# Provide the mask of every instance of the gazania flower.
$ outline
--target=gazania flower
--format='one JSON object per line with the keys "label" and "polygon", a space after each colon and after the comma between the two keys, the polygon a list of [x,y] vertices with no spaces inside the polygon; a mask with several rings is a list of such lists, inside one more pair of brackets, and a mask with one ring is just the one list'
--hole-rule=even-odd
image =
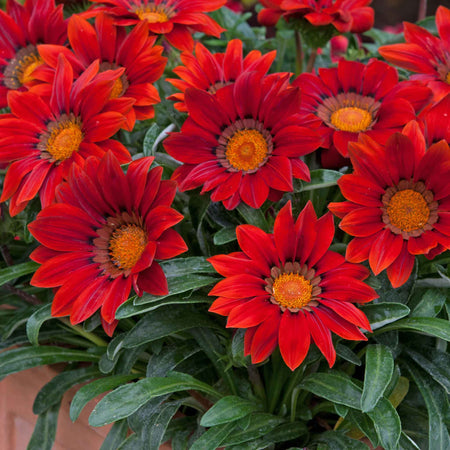
{"label": "gazania flower", "polygon": [[439,6],[436,13],[436,24],[440,39],[425,29],[412,23],[404,22],[404,34],[406,43],[387,45],[379,48],[379,53],[389,62],[418,74],[411,76],[411,79],[419,80],[426,84],[433,92],[434,96],[434,101],[438,101],[450,92],[450,9],[443,6]]}
{"label": "gazania flower", "polygon": [[244,59],[242,52],[242,41],[235,39],[228,43],[225,53],[219,53],[211,54],[208,49],[198,42],[195,47],[195,56],[189,52],[183,52],[180,56],[184,66],[178,66],[172,70],[182,79],[167,79],[170,83],[182,92],[171,95],[168,99],[178,101],[174,106],[180,111],[188,111],[184,102],[184,93],[186,89],[191,87],[201,89],[209,92],[213,94],[219,89],[224,86],[234,83],[238,76],[244,71],[256,71],[265,76],[276,55],[276,51],[270,52],[262,56],[260,51],[252,50]]}
{"label": "gazania flower", "polygon": [[282,15],[287,19],[292,17],[297,18],[303,17],[314,26],[325,26],[331,24],[341,33],[350,32],[357,33],[361,33],[372,28],[374,21],[374,10],[368,6],[372,0],[323,0],[319,1],[311,0],[260,0],[264,7],[260,12],[257,17],[261,24],[269,26],[274,25]]}
{"label": "gazania flower", "polygon": [[423,112],[420,116],[424,124],[424,133],[427,144],[430,145],[443,139],[450,143],[450,117],[449,113],[450,109],[450,92],[438,102],[434,104],[425,110]]}
{"label": "gazania flower", "polygon": [[217,255],[208,259],[217,271],[226,278],[218,283],[209,294],[217,297],[209,311],[228,317],[227,327],[247,328],[245,335],[245,355],[251,354],[253,363],[258,363],[267,358],[278,344],[283,359],[292,371],[299,366],[306,356],[312,339],[324,355],[331,367],[334,363],[336,355],[332,342],[330,330],[346,340],[367,340],[358,327],[371,330],[366,316],[352,303],[366,303],[378,297],[375,291],[362,281],[368,276],[368,270],[362,266],[349,263],[339,254],[329,250],[335,231],[332,217],[329,213],[318,219],[310,201],[294,222],[290,202],[280,210],[275,222],[273,234],[268,234],[253,225],[242,225],[237,228],[236,233],[241,251],[225,255]]}
{"label": "gazania flower", "polygon": [[147,28],[144,23],[139,24],[127,35],[124,27],[114,27],[111,17],[101,13],[96,17],[95,28],[88,22],[79,16],[74,15],[69,19],[68,30],[69,40],[72,51],[63,46],[51,45],[42,45],[38,46],[39,53],[46,63],[56,68],[59,53],[63,53],[71,63],[77,77],[97,58],[100,63],[100,71],[122,68],[126,69],[116,81],[110,98],[128,97],[134,99],[134,105],[127,115],[127,129],[132,129],[136,119],[141,120],[149,119],[155,115],[153,105],[159,102],[160,98],[157,90],[152,83],[159,79],[163,73],[167,58],[161,56],[163,50],[162,46],[154,46],[155,37],[149,38]]}
{"label": "gazania flower", "polygon": [[35,81],[33,72],[44,63],[37,51],[36,45],[41,43],[56,44],[64,44],[67,37],[67,26],[63,17],[62,5],[55,7],[54,0],[28,0],[22,5],[14,0],[7,0],[7,13],[0,11],[0,108],[7,106],[7,91],[12,90],[23,90],[32,86]]}
{"label": "gazania flower", "polygon": [[57,193],[57,202],[43,209],[29,226],[30,233],[42,244],[32,253],[31,258],[41,264],[31,280],[33,286],[58,288],[52,304],[52,315],[56,317],[69,315],[73,324],[80,323],[100,309],[105,329],[110,336],[116,326],[115,313],[117,309],[128,297],[132,287],[140,297],[144,291],[156,295],[168,294],[167,281],[161,267],[156,260],[165,260],[184,252],[187,248],[182,238],[171,228],[184,217],[170,207],[176,192],[176,183],[167,180],[161,181],[162,167],[157,167],[148,172],[154,157],[142,158],[131,163],[125,175],[113,153],[109,152],[101,159],[89,157],[83,169],[73,164],[68,181],[61,185]]}
{"label": "gazania flower", "polygon": [[116,24],[124,26],[134,25],[142,21],[146,22],[151,33],[157,35],[162,34],[172,46],[184,51],[192,51],[194,42],[191,33],[197,31],[217,37],[225,30],[216,22],[204,13],[214,11],[223,6],[227,0],[156,0],[152,1],[146,0],[90,0],[96,3],[106,4],[106,6],[93,9],[91,15],[99,11],[104,11],[113,16]]}
{"label": "gazania flower", "polygon": [[426,150],[425,140],[417,123],[413,121],[406,126],[402,134],[396,132],[383,147],[367,136],[361,136],[359,142],[350,144],[349,153],[355,172],[350,175],[344,175],[338,182],[342,193],[348,201],[341,203],[331,203],[328,208],[341,219],[340,228],[355,238],[348,244],[346,258],[352,262],[361,262],[367,259],[374,274],[378,274],[385,269],[393,287],[399,287],[409,279],[414,263],[414,256],[419,254],[432,255],[450,247],[450,192],[448,180],[450,179],[450,149],[448,143],[442,140],[432,145]]}
{"label": "gazania flower", "polygon": [[50,100],[31,92],[9,92],[8,101],[11,113],[0,117],[0,163],[11,163],[8,168],[0,201],[10,200],[9,210],[12,216],[24,209],[30,200],[39,192],[42,207],[48,206],[53,200],[56,186],[66,177],[72,164],[83,165],[85,159],[91,155],[100,157],[108,150],[112,150],[121,163],[129,162],[131,158],[127,149],[120,142],[108,139],[119,130],[126,120],[124,116],[132,106],[133,99],[116,99],[113,105],[109,99],[117,79],[122,75],[124,69],[104,72],[96,76],[98,69],[98,62],[93,63],[74,83],[72,69],[63,55],[59,56]]}
{"label": "gazania flower", "polygon": [[302,88],[302,98],[300,112],[310,120],[316,120],[321,134],[324,139],[323,147],[336,149],[345,158],[348,154],[348,143],[357,140],[359,134],[365,134],[383,144],[393,132],[400,131],[405,124],[416,117],[416,112],[424,106],[431,94],[429,89],[416,82],[405,81],[399,83],[397,71],[384,62],[373,59],[366,65],[352,61],[340,61],[337,68],[319,69],[319,74],[302,73],[292,84]]}
{"label": "gazania flower", "polygon": [[222,201],[227,209],[233,209],[242,201],[254,208],[259,208],[269,196],[293,190],[292,177],[310,181],[309,169],[299,157],[316,149],[320,144],[320,139],[314,131],[298,125],[299,90],[288,86],[288,76],[264,77],[259,72],[244,72],[237,79],[235,84],[223,87],[214,95],[198,89],[186,89],[185,99],[189,114],[179,133],[173,133],[164,142],[164,147],[170,155],[185,164],[174,170],[173,179],[177,180],[181,191],[191,190],[203,185],[202,192],[212,191],[211,196],[212,201]]}

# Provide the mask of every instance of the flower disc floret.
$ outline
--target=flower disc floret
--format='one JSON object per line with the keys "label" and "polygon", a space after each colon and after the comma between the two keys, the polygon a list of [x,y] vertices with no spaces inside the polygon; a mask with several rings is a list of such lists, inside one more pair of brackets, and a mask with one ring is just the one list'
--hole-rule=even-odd
{"label": "flower disc floret", "polygon": [[330,119],[335,128],[343,131],[347,131],[355,133],[365,131],[369,128],[372,123],[372,115],[368,111],[361,108],[355,107],[343,107],[332,113]]}
{"label": "flower disc floret", "polygon": [[113,232],[109,242],[109,251],[112,262],[120,269],[132,269],[139,260],[147,245],[147,232],[137,225],[124,225]]}

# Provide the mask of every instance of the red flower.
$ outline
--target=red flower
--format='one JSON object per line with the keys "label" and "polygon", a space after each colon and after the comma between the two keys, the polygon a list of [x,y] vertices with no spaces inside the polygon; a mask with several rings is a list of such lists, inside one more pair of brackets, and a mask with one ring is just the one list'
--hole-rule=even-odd
{"label": "red flower", "polygon": [[319,1],[313,0],[261,0],[261,2],[266,8],[261,10],[258,16],[258,20],[264,25],[272,26],[276,23],[282,15],[287,19],[292,17],[296,18],[303,17],[314,26],[325,26],[331,24],[341,33],[350,32],[357,33],[361,33],[372,28],[374,21],[374,10],[366,5],[371,4],[371,0],[323,0]]}
{"label": "red flower", "polygon": [[14,0],[7,0],[7,13],[0,11],[0,108],[7,106],[7,91],[12,90],[23,90],[32,86],[36,80],[33,73],[43,62],[38,53],[36,45],[40,43],[57,44],[64,44],[67,37],[67,26],[63,17],[62,5],[55,7],[54,0],[28,0],[22,5]]}
{"label": "red flower", "polygon": [[349,153],[355,172],[350,175],[344,175],[338,182],[342,193],[348,201],[341,203],[331,203],[328,208],[341,219],[340,228],[355,238],[348,244],[346,258],[352,262],[361,262],[367,259],[375,276],[385,269],[393,287],[399,287],[409,279],[414,263],[414,255],[424,254],[431,257],[445,248],[450,249],[450,152],[449,144],[443,140],[432,145],[426,151],[426,142],[417,123],[413,121],[405,127],[403,134],[395,133],[388,141],[385,148],[366,136],[361,136],[358,143],[352,143],[349,147]]}
{"label": "red flower", "polygon": [[153,105],[160,101],[159,93],[152,83],[159,79],[163,73],[167,58],[160,56],[163,50],[162,46],[153,46],[156,37],[149,38],[147,28],[144,23],[139,24],[127,35],[124,27],[114,27],[111,17],[101,13],[96,17],[95,28],[80,16],[74,15],[70,18],[68,26],[69,41],[73,52],[63,46],[51,45],[42,45],[38,46],[39,53],[46,63],[52,67],[56,67],[59,53],[63,53],[71,63],[77,78],[92,62],[98,59],[100,63],[100,71],[122,68],[126,69],[116,81],[111,94],[111,98],[127,97],[135,100],[133,107],[127,115],[127,129],[132,129],[136,119],[141,120],[152,118],[154,114]]}
{"label": "red flower", "polygon": [[427,108],[423,112],[420,116],[424,124],[424,133],[427,144],[430,145],[443,139],[450,143],[450,92],[438,102]]}
{"label": "red flower", "polygon": [[140,297],[144,291],[156,295],[168,294],[167,281],[161,267],[156,260],[169,259],[187,250],[184,240],[171,228],[184,217],[170,207],[176,192],[176,184],[167,180],[161,181],[162,167],[157,167],[148,172],[154,157],[143,158],[131,163],[125,176],[114,154],[108,152],[101,160],[93,157],[87,159],[83,169],[76,165],[72,166],[68,181],[60,186],[57,193],[57,202],[43,209],[29,226],[30,233],[42,244],[31,254],[31,259],[42,264],[31,280],[32,285],[42,287],[58,287],[52,306],[52,315],[57,317],[69,315],[72,324],[80,323],[92,315],[100,308],[105,330],[111,335],[116,325],[115,314],[117,309],[128,297],[132,287]]}
{"label": "red flower", "polygon": [[411,79],[419,80],[426,84],[433,92],[435,101],[439,100],[450,92],[450,9],[443,6],[439,6],[436,13],[436,23],[438,32],[441,39],[437,38],[425,29],[412,23],[404,22],[404,34],[406,43],[387,45],[379,48],[379,53],[388,61],[398,66],[419,74],[411,76]]}
{"label": "red flower", "polygon": [[309,169],[299,157],[316,149],[320,144],[320,139],[314,131],[300,125],[296,112],[299,106],[299,89],[288,87],[288,75],[263,77],[259,72],[245,72],[238,77],[235,84],[223,87],[214,95],[198,89],[187,89],[185,95],[189,116],[178,133],[171,134],[164,142],[164,147],[169,154],[185,164],[174,171],[173,178],[177,180],[182,191],[194,189],[203,185],[202,192],[212,191],[211,197],[212,201],[222,201],[227,209],[233,209],[242,201],[254,208],[259,208],[268,197],[293,190],[292,177],[310,181]]}
{"label": "red flower", "polygon": [[96,75],[98,70],[98,62],[94,63],[73,83],[72,68],[63,55],[60,55],[50,98],[41,97],[31,92],[9,92],[8,101],[11,112],[0,117],[0,163],[11,163],[6,174],[1,201],[11,198],[9,207],[11,215],[15,215],[24,209],[30,200],[39,192],[42,207],[49,205],[53,200],[56,186],[66,177],[72,164],[83,165],[85,159],[91,155],[100,157],[108,150],[112,150],[122,164],[131,160],[129,152],[120,142],[109,139],[125,122],[125,115],[133,105],[131,99],[115,99],[114,104],[109,99],[115,83],[124,70],[109,71]]}
{"label": "red flower", "polygon": [[384,62],[372,58],[367,65],[352,61],[340,61],[337,68],[319,69],[319,74],[303,73],[292,84],[302,88],[302,99],[300,112],[311,121],[315,120],[324,139],[323,148],[336,148],[342,156],[348,157],[348,142],[357,141],[359,134],[365,134],[383,144],[393,132],[400,131],[405,124],[416,117],[416,111],[423,107],[431,94],[429,89],[416,82],[405,81],[399,83],[397,71]]}
{"label": "red flower", "polygon": [[212,256],[209,260],[216,270],[226,278],[218,283],[209,294],[219,296],[212,304],[209,311],[228,316],[227,327],[247,328],[245,336],[245,355],[251,354],[253,363],[258,363],[267,358],[278,344],[282,357],[292,371],[302,363],[309,349],[311,337],[332,367],[336,356],[331,337],[331,331],[348,340],[367,340],[358,327],[371,331],[367,317],[351,303],[365,303],[377,298],[376,292],[362,281],[368,276],[368,270],[362,266],[349,263],[339,254],[329,250],[335,231],[332,216],[328,213],[318,220],[310,201],[294,223],[290,202],[280,210],[275,222],[273,234],[268,234],[253,225],[240,225],[236,232],[241,251],[225,255]]}
{"label": "red flower", "polygon": [[195,50],[196,56],[189,52],[183,52],[180,56],[184,66],[179,66],[172,70],[182,79],[168,79],[166,80],[182,92],[171,95],[168,99],[178,101],[174,106],[180,111],[188,111],[184,102],[184,94],[187,88],[193,87],[207,91],[213,94],[221,87],[234,83],[238,76],[245,71],[256,71],[263,75],[267,73],[276,55],[276,51],[270,52],[262,56],[260,51],[255,50],[251,51],[244,59],[242,52],[242,41],[235,39],[228,43],[225,53],[219,53],[211,54],[208,49],[200,43],[196,43]]}
{"label": "red flower", "polygon": [[227,0],[176,0],[90,0],[96,3],[102,3],[108,5],[94,9],[87,15],[92,15],[100,11],[104,11],[113,16],[116,24],[124,26],[134,25],[142,21],[146,22],[151,33],[157,35],[162,34],[174,47],[184,51],[192,51],[194,42],[190,32],[197,31],[218,37],[225,30],[216,22],[204,13],[214,11],[223,6]]}

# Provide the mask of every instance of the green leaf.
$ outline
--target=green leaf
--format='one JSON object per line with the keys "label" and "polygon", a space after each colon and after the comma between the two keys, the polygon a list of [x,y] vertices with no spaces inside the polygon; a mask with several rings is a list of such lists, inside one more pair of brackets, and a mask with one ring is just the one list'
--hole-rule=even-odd
{"label": "green leaf", "polygon": [[206,412],[201,419],[200,424],[205,427],[209,427],[235,421],[259,409],[259,406],[253,402],[236,396],[228,396],[221,399]]}
{"label": "green leaf", "polygon": [[230,435],[235,427],[235,423],[226,423],[221,425],[215,426],[211,428],[202,434],[200,438],[196,440],[190,448],[190,450],[214,450],[220,447],[221,443]]}
{"label": "green leaf", "polygon": [[399,450],[420,450],[420,448],[408,435],[403,432],[402,432],[400,437],[399,444]]}
{"label": "green leaf", "polygon": [[450,439],[447,427],[445,421],[445,416],[448,409],[448,402],[446,394],[442,387],[424,373],[420,367],[413,363],[405,363],[406,366],[423,397],[428,411],[429,429],[429,450],[442,450],[450,448]]}
{"label": "green leaf", "polygon": [[161,262],[160,264],[164,271],[165,275],[169,278],[173,277],[177,277],[185,275],[191,275],[194,273],[217,273],[213,267],[204,257],[188,257],[186,258],[177,258],[166,261]]}
{"label": "green leaf", "polygon": [[211,299],[207,295],[197,294],[196,293],[192,294],[187,293],[185,296],[177,294],[172,296],[163,296],[159,299],[155,297],[155,300],[149,303],[136,305],[129,301],[121,305],[116,314],[116,318],[118,319],[130,317],[138,315],[142,315],[148,312],[153,311],[167,305],[172,305],[181,304],[185,305],[190,304],[207,303],[211,304]]}
{"label": "green leaf", "polygon": [[142,442],[138,435],[134,434],[131,434],[120,446],[117,450],[145,450]]}
{"label": "green leaf", "polygon": [[439,313],[444,305],[447,297],[445,293],[441,289],[427,289],[425,293],[420,301],[411,313],[411,316],[418,317],[436,317]]}
{"label": "green leaf", "polygon": [[339,342],[336,346],[336,351],[337,355],[350,362],[355,365],[360,366],[362,363],[360,359],[351,349],[344,345],[340,343]]}
{"label": "green leaf", "polygon": [[375,330],[393,322],[397,321],[402,318],[409,314],[410,310],[406,305],[399,303],[389,303],[381,302],[383,303],[370,304],[365,306],[361,308],[366,315],[371,325],[372,330]]}
{"label": "green leaf", "polygon": [[374,448],[378,447],[379,440],[373,422],[368,415],[358,411],[354,409],[349,409],[348,415],[345,417],[352,423],[370,440]]}
{"label": "green leaf", "polygon": [[430,375],[450,394],[450,357],[449,353],[439,352],[435,349],[433,353],[429,353],[430,356],[435,356],[436,362],[427,358],[419,353],[405,347],[405,352],[421,367]]}
{"label": "green leaf", "polygon": [[174,402],[165,403],[161,406],[160,410],[149,419],[144,429],[142,439],[146,444],[146,450],[158,450],[162,444],[164,435],[169,423],[181,405],[181,401]]}
{"label": "green leaf", "polygon": [[172,372],[166,377],[162,377],[146,378],[135,383],[120,387],[108,394],[100,401],[91,414],[89,420],[90,425],[98,427],[121,419],[127,417],[133,413],[149,400],[162,395],[191,389],[203,392],[217,399],[221,397],[221,394],[207,384],[198,380],[191,376],[183,373]]}
{"label": "green leaf", "polygon": [[381,331],[400,330],[412,330],[443,339],[450,342],[450,322],[444,319],[427,317],[411,317],[399,321],[383,328]]}
{"label": "green leaf", "polygon": [[38,417],[34,430],[26,450],[52,450],[55,439],[60,405],[59,403],[50,408],[43,414]]}
{"label": "green leaf", "polygon": [[268,232],[269,230],[268,224],[266,219],[261,209],[255,209],[242,202],[241,202],[236,209],[239,213],[244,219],[245,223],[253,225],[258,227],[264,231]]}
{"label": "green leaf", "polygon": [[123,344],[124,348],[130,348],[138,346],[194,327],[218,327],[207,315],[188,310],[182,306],[174,306],[170,308],[161,308],[152,312],[141,319],[125,338]]}
{"label": "green leaf", "polygon": [[375,408],[367,413],[373,421],[382,447],[387,450],[394,450],[398,448],[398,441],[399,441],[402,428],[400,418],[396,410],[389,401],[383,396],[378,402]]}
{"label": "green leaf", "polygon": [[41,307],[33,314],[29,318],[27,322],[26,329],[27,335],[29,340],[31,344],[37,346],[39,345],[38,338],[40,329],[43,323],[48,320],[52,318],[51,311],[51,304],[46,304]]}
{"label": "green leaf", "polygon": [[388,386],[392,376],[394,367],[394,360],[391,351],[385,346],[379,344],[375,345],[370,345],[367,347],[365,372],[363,392],[361,398],[361,409],[364,413],[374,409],[378,401],[382,396]]}
{"label": "green leaf", "polygon": [[167,375],[171,371],[175,369],[178,364],[179,364],[196,353],[200,351],[200,347],[196,346],[194,341],[189,341],[187,343],[164,348],[159,354],[153,354],[150,358],[147,365],[147,377],[162,377]]}
{"label": "green leaf", "polygon": [[[217,278],[205,275],[189,274],[191,275],[185,275],[167,278],[168,284],[169,294],[164,296],[157,296],[149,294],[145,294],[141,297],[134,298],[134,305],[139,306],[150,303],[159,301],[166,297],[185,292],[205,286],[210,285],[217,282]],[[116,314],[116,318],[120,318],[120,314]]]}
{"label": "green leaf", "polygon": [[216,233],[215,234],[213,238],[214,244],[217,245],[222,245],[236,240],[236,228],[234,227],[230,227],[228,228],[223,228]]}
{"label": "green leaf", "polygon": [[340,179],[343,174],[337,171],[330,170],[326,169],[311,170],[311,182],[306,184],[305,182],[303,185],[301,191],[308,191],[318,189],[328,188],[337,185],[337,181]]}
{"label": "green leaf", "polygon": [[27,274],[35,272],[40,265],[30,260],[30,262],[19,264],[5,268],[0,270],[0,286],[1,286],[15,279]]}
{"label": "green leaf", "polygon": [[265,435],[275,428],[283,422],[283,418],[266,413],[255,413],[250,416],[250,419],[247,427],[241,431],[237,431],[228,436],[222,444],[226,448],[230,446],[237,445],[247,442]]}
{"label": "green leaf", "polygon": [[[30,316],[35,310],[35,306],[28,306],[17,310],[0,310],[0,314],[4,316],[2,320],[2,335],[0,336],[0,340],[3,341],[7,339],[20,327],[27,322]],[[5,319],[5,315],[10,319]]]}
{"label": "green leaf", "polygon": [[332,373],[316,373],[304,379],[300,386],[316,395],[331,401],[360,410],[361,406],[360,407],[361,390],[357,385],[353,383],[349,377],[337,372]]}
{"label": "green leaf", "polygon": [[38,415],[43,413],[52,406],[60,402],[66,391],[78,384],[102,375],[94,365],[60,373],[43,386],[36,396],[33,406],[33,413]]}
{"label": "green leaf", "polygon": [[369,448],[367,445],[360,441],[355,440],[339,432],[335,431],[327,431],[320,434],[316,439],[317,442],[325,443],[327,445],[329,450],[368,450]]}
{"label": "green leaf", "polygon": [[96,352],[90,353],[84,350],[79,350],[49,346],[40,346],[38,347],[26,347],[15,349],[0,353],[0,378],[13,373],[37,366],[52,364],[63,362],[71,362],[78,361],[93,362],[99,360],[99,355],[102,349],[96,349]]}
{"label": "green leaf", "polygon": [[70,419],[75,423],[81,412],[88,402],[104,392],[114,389],[117,387],[129,382],[136,378],[136,375],[113,375],[113,376],[101,378],[81,387],[75,394],[71,402],[70,409]]}
{"label": "green leaf", "polygon": [[143,145],[143,152],[145,156],[154,156],[156,148],[155,142],[160,134],[161,133],[161,129],[157,123],[153,123],[147,131],[144,138]]}
{"label": "green leaf", "polygon": [[120,444],[126,439],[128,430],[128,424],[126,419],[115,422],[105,439],[100,449],[101,450],[110,450],[119,448]]}

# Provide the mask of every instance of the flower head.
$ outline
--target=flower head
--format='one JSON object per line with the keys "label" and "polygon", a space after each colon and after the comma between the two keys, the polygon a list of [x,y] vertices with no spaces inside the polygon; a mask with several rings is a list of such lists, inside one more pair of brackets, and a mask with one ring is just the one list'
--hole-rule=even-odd
{"label": "flower head", "polygon": [[212,256],[209,260],[216,270],[226,278],[218,283],[209,294],[217,297],[209,311],[228,316],[227,327],[247,328],[245,336],[245,354],[251,354],[253,364],[260,362],[269,356],[278,344],[285,363],[293,370],[301,364],[309,349],[311,337],[326,358],[331,368],[334,363],[336,355],[331,338],[331,331],[346,339],[355,340],[367,340],[358,327],[371,330],[366,316],[351,303],[365,303],[377,298],[376,292],[362,281],[368,276],[368,271],[362,266],[349,263],[339,254],[329,250],[334,234],[333,218],[329,213],[318,219],[309,201],[294,223],[290,202],[280,210],[275,222],[273,234],[268,234],[253,225],[242,225],[237,228],[236,233],[241,251],[225,255]]}
{"label": "flower head", "polygon": [[162,46],[154,46],[155,37],[149,38],[147,28],[144,23],[139,24],[127,35],[124,28],[114,26],[112,18],[101,12],[96,18],[94,27],[86,20],[77,15],[73,15],[69,20],[68,27],[69,41],[72,51],[63,46],[53,45],[39,45],[38,50],[40,55],[45,62],[52,67],[57,67],[58,55],[62,53],[71,63],[77,78],[91,64],[98,59],[100,63],[100,71],[112,70],[124,68],[124,72],[115,82],[111,95],[112,99],[125,97],[134,99],[134,105],[127,114],[127,128],[132,129],[136,119],[141,120],[149,119],[154,116],[154,105],[160,101],[159,94],[153,83],[159,79],[163,73],[167,58],[161,56],[163,50]]}
{"label": "flower head", "polygon": [[55,7],[54,0],[26,0],[23,5],[13,0],[7,0],[7,12],[0,10],[0,108],[7,106],[7,93],[11,90],[23,90],[31,87],[36,81],[34,73],[43,63],[36,46],[41,43],[64,45],[67,37],[67,25],[64,20],[62,6]]}
{"label": "flower head", "polygon": [[155,35],[163,35],[172,46],[184,51],[192,51],[194,42],[191,33],[197,31],[218,37],[224,30],[220,25],[204,13],[217,10],[225,4],[226,0],[175,0],[91,0],[94,2],[108,5],[92,9],[92,15],[100,11],[104,11],[113,16],[115,23],[122,26],[135,25],[142,21],[146,23],[150,32]]}
{"label": "flower head", "polygon": [[443,6],[439,6],[436,12],[436,24],[440,39],[432,34],[426,29],[412,23],[404,22],[404,34],[406,43],[386,45],[379,48],[379,52],[387,61],[418,74],[410,77],[425,83],[433,92],[435,101],[439,100],[450,92],[450,9]]}
{"label": "flower head", "polygon": [[184,252],[187,248],[182,238],[171,228],[184,217],[170,207],[176,192],[176,183],[167,180],[161,181],[162,167],[157,167],[149,171],[153,157],[143,158],[131,163],[125,176],[113,152],[108,152],[101,160],[93,157],[87,159],[84,168],[73,165],[67,182],[61,185],[57,193],[57,202],[43,209],[29,226],[30,233],[42,244],[32,253],[31,258],[41,264],[30,282],[33,286],[58,288],[52,304],[52,315],[57,317],[69,315],[73,325],[83,321],[100,309],[105,329],[110,335],[116,324],[115,311],[128,297],[132,287],[139,296],[145,291],[155,295],[168,294],[167,281],[161,267],[156,260],[165,260]]}
{"label": "flower head", "polygon": [[100,157],[108,150],[112,150],[121,163],[129,162],[131,158],[129,152],[120,142],[108,139],[122,127],[126,119],[124,115],[129,111],[133,103],[132,99],[116,99],[113,104],[109,100],[116,81],[123,73],[123,69],[98,73],[98,62],[92,63],[77,80],[73,81],[72,67],[64,57],[60,54],[52,88],[51,98],[41,97],[31,92],[9,92],[8,101],[11,113],[0,117],[0,163],[11,163],[8,168],[0,201],[10,200],[10,212],[13,216],[23,210],[31,199],[39,193],[43,208],[53,201],[56,187],[68,174],[71,164],[83,165],[86,158],[91,155]]}
{"label": "flower head", "polygon": [[347,201],[340,203],[331,203],[328,208],[341,219],[340,228],[355,238],[348,244],[346,256],[348,261],[357,262],[367,260],[375,276],[385,269],[393,287],[399,287],[407,281],[413,268],[415,255],[424,254],[430,257],[450,247],[450,191],[448,182],[450,175],[450,147],[444,139],[426,148],[426,141],[417,123],[413,121],[404,128],[403,133],[396,133],[387,140],[386,147],[382,147],[367,136],[361,136],[358,143],[352,143],[349,147],[349,153],[354,169],[354,174],[342,176],[338,183],[342,193]]}
{"label": "flower head", "polygon": [[254,208],[259,208],[269,196],[293,190],[292,177],[310,181],[309,170],[299,157],[316,149],[320,144],[320,139],[314,131],[298,125],[299,89],[288,86],[288,76],[264,76],[257,72],[245,72],[238,77],[235,84],[223,87],[214,95],[198,89],[186,89],[185,98],[189,114],[179,133],[174,133],[164,141],[164,147],[169,154],[185,164],[174,171],[173,178],[177,180],[182,191],[193,189],[203,185],[202,192],[212,191],[211,197],[212,201],[222,201],[227,209],[233,209],[242,201]]}
{"label": "flower head", "polygon": [[195,56],[189,52],[183,52],[180,56],[184,66],[179,66],[172,70],[182,79],[167,79],[170,83],[182,92],[171,95],[169,99],[177,101],[175,108],[181,111],[188,111],[184,100],[184,93],[189,87],[201,89],[213,94],[220,88],[233,83],[242,72],[247,71],[256,71],[263,75],[267,73],[276,55],[276,50],[263,55],[257,50],[252,50],[244,59],[242,52],[242,41],[235,39],[228,43],[225,53],[219,53],[211,54],[208,49],[200,43],[195,44]]}
{"label": "flower head", "polygon": [[405,124],[416,117],[416,111],[423,107],[430,97],[430,91],[419,83],[407,81],[399,82],[397,71],[384,62],[373,59],[366,65],[352,61],[339,61],[338,68],[321,68],[318,74],[303,73],[293,82],[293,86],[299,86],[302,90],[301,114],[316,122],[324,139],[323,147],[328,148],[335,147],[342,156],[348,157],[348,143],[357,140],[360,133],[369,136],[381,143],[385,143],[388,138],[393,132],[400,131]]}
{"label": "flower head", "polygon": [[314,26],[323,26],[332,24],[340,33],[350,32],[357,33],[361,33],[372,28],[374,21],[374,10],[368,6],[372,0],[322,0],[318,1],[308,0],[260,0],[264,7],[258,15],[258,20],[264,25],[274,25],[282,15],[285,19],[296,18],[304,18]]}

